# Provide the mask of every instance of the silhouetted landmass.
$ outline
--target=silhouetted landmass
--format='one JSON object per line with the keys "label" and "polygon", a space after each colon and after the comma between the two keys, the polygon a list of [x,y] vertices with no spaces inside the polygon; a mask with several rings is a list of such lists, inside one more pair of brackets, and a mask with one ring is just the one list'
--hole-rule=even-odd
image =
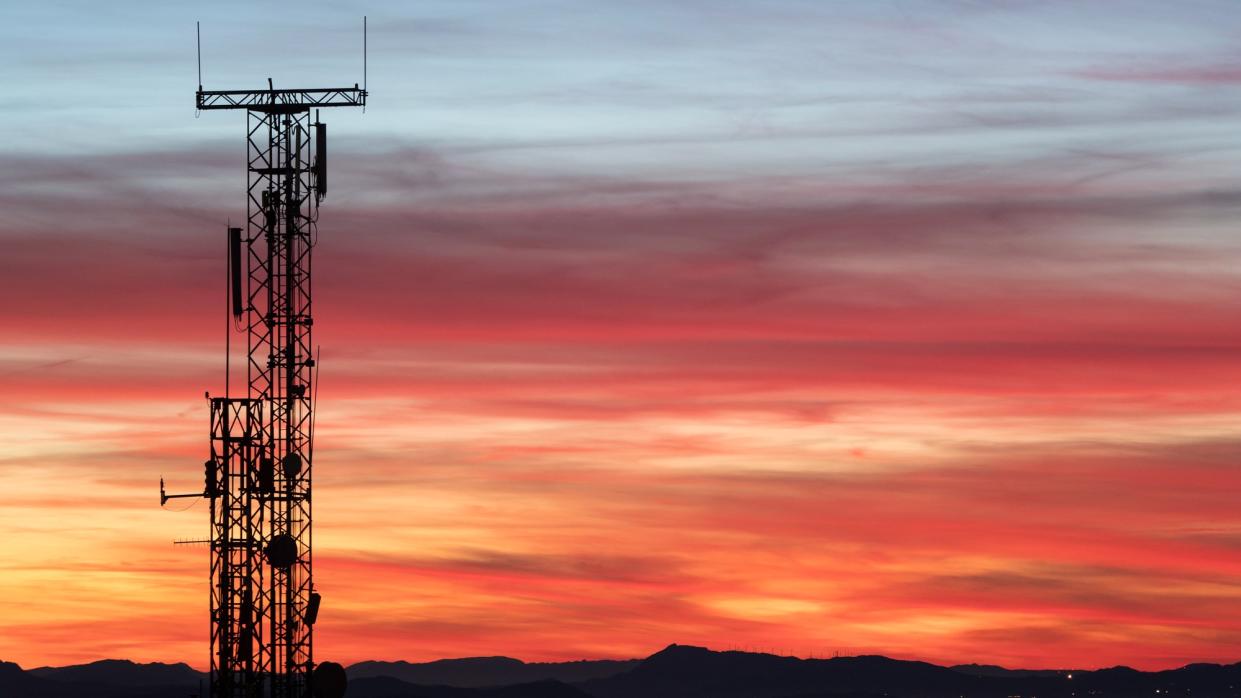
{"label": "silhouetted landmass", "polygon": [[1092,671],[1008,672],[989,676],[925,663],[895,660],[878,656],[806,659],[740,652],[715,652],[702,648],[673,645],[641,662],[636,668],[612,677],[577,684],[596,698],[811,698],[872,695],[882,695],[891,698],[1002,698],[1013,696],[1048,698],[1070,698],[1086,696],[1143,697],[1168,695],[1221,698],[1241,696],[1241,665],[1191,665],[1177,670],[1146,673],[1123,667]]}
{"label": "silhouetted landmass", "polygon": [[[150,666],[115,660],[108,660],[97,664],[118,666],[124,664],[133,666],[122,667],[115,673],[109,673],[105,668],[89,680],[74,680],[72,671],[64,678],[55,678],[56,670],[47,667],[25,672],[17,664],[0,662],[0,695],[4,698],[80,698],[88,696],[92,698],[183,698],[198,691],[198,678],[183,683],[159,684],[161,674],[169,665],[160,665],[149,675],[142,677],[142,668]],[[45,674],[40,677],[36,672]]]}
{"label": "silhouetted landmass", "polygon": [[551,663],[529,663],[506,657],[477,657],[458,659],[446,659],[423,663],[367,661],[351,665],[346,669],[350,679],[385,676],[416,684],[467,687],[499,686],[552,680],[570,683],[611,676],[635,667],[642,660],[591,660]]}
{"label": "silhouetted landmass", "polygon": [[141,686],[197,685],[200,679],[205,680],[206,675],[183,663],[169,664],[158,663],[138,664],[128,660],[102,660],[93,663],[60,667],[43,667],[32,669],[26,672],[33,676],[61,681],[80,682],[98,682],[106,685]]}
{"label": "silhouetted landmass", "polygon": [[[414,664],[403,662],[364,662],[349,668],[351,678],[346,698],[982,698],[1164,698],[1241,698],[1241,665],[1193,664],[1171,671],[1141,672],[1123,666],[1099,670],[1013,670],[987,665],[942,666],[875,656],[804,659],[746,652],[717,652],[697,647],[673,645],[643,660],[530,664],[502,657],[475,658]],[[197,692],[200,673],[183,664],[142,664],[111,660],[79,666],[23,670],[15,664],[0,662],[0,695],[4,698],[184,698]],[[478,685],[501,677],[553,674],[547,678],[494,686]],[[382,675],[386,670],[403,676]]]}
{"label": "silhouetted landmass", "polygon": [[855,692],[894,695],[904,695],[915,688],[919,693],[909,695],[946,695],[977,678],[923,662],[908,662],[873,656],[812,660],[744,652],[715,652],[704,648],[673,645],[647,658],[632,670],[608,678],[584,682],[578,685],[597,698],[673,698],[742,696],[755,698],[793,696],[827,691],[836,693]]}
{"label": "silhouetted landmass", "polygon": [[948,667],[957,672],[980,676],[1009,678],[1038,676],[1047,677],[1066,675],[1074,672],[1074,670],[1065,670],[1061,669],[1051,670],[1037,670],[1019,669],[1015,670],[993,665],[965,664]]}
{"label": "silhouetted landmass", "polygon": [[476,688],[447,686],[422,686],[405,682],[391,677],[370,677],[350,681],[346,698],[593,698],[589,694],[561,682],[550,680],[495,687]]}

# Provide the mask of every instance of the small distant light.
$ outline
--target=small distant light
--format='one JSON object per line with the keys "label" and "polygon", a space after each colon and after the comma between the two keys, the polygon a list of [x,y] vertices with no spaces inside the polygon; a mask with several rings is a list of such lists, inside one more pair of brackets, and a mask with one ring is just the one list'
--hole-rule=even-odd
{"label": "small distant light", "polygon": [[1067,677],[1070,681],[1073,677],[1073,674],[1068,672]]}

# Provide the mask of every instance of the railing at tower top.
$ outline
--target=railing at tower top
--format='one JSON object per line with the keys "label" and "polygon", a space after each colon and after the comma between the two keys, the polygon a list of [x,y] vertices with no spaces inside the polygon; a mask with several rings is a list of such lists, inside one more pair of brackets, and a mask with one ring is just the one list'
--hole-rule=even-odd
{"label": "railing at tower top", "polygon": [[356,85],[351,87],[306,89],[280,89],[230,91],[200,90],[196,93],[196,105],[199,110],[242,109],[261,111],[299,111],[312,108],[366,106],[367,90]]}

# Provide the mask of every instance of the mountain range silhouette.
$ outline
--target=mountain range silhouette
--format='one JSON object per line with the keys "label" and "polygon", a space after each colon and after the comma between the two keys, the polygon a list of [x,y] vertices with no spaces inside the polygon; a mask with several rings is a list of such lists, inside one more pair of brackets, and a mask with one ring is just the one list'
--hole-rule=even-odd
{"label": "mountain range silhouette", "polygon": [[[368,661],[348,666],[350,681],[346,698],[875,698],[1047,698],[1128,697],[1241,698],[1241,664],[1192,664],[1175,670],[1144,672],[1125,667],[1094,670],[1015,670],[975,664],[948,667],[876,656],[807,659],[738,651],[720,651],[674,644],[644,659],[530,663],[506,657],[448,659],[423,663]],[[206,687],[205,675],[184,664],[138,664],[125,660],[105,660],[89,664],[24,670],[14,663],[0,662],[0,695],[4,698],[186,698]]]}

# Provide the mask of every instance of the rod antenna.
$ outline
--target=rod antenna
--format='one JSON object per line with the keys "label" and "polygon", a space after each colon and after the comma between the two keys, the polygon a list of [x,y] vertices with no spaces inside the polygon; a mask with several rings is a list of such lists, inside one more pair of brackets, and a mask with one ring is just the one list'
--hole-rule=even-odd
{"label": "rod antenna", "polygon": [[196,34],[197,56],[198,78],[198,91],[202,90],[201,54],[201,35],[200,22],[196,20]]}
{"label": "rod antenna", "polygon": [[364,20],[363,24],[364,28],[364,71],[363,90],[367,90],[367,18],[364,14]]}

